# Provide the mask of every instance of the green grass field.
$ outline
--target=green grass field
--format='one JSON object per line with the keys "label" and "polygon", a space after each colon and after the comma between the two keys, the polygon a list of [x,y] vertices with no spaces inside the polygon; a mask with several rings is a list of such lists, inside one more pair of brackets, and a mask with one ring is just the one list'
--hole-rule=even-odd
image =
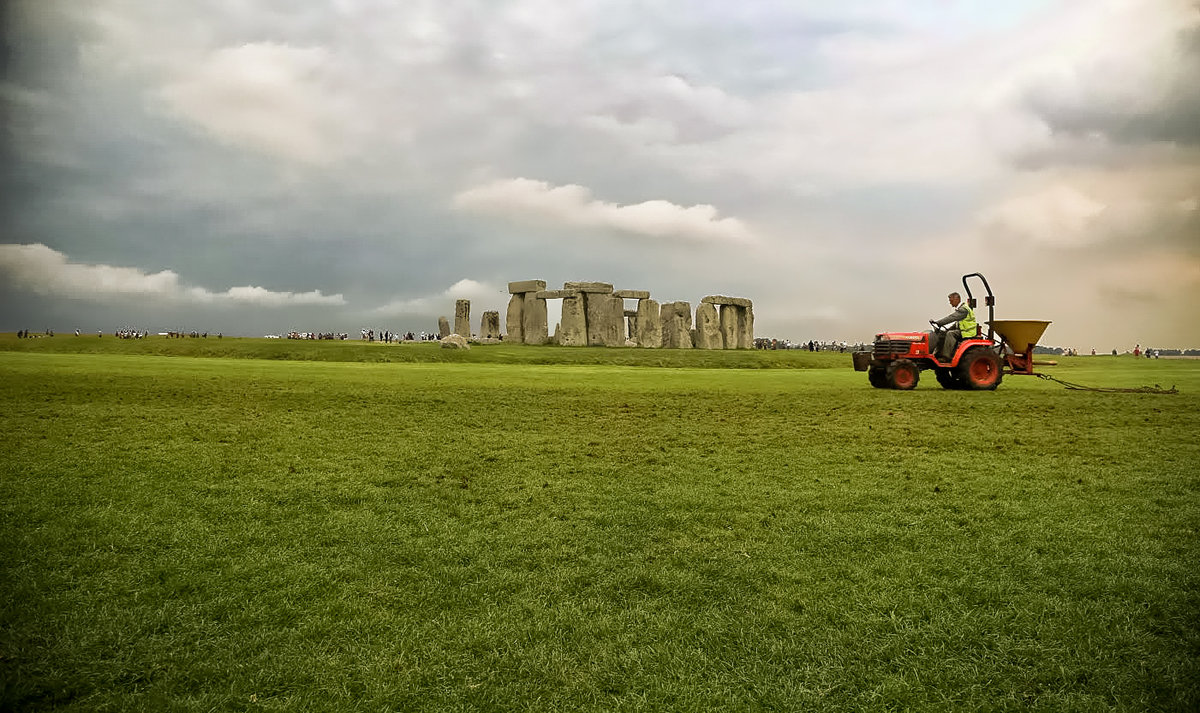
{"label": "green grass field", "polygon": [[1047,371],[1074,382],[1104,386],[1177,385],[1177,395],[1077,393],[1031,377],[1008,377],[996,392],[942,391],[930,377],[911,393],[872,389],[840,354],[481,347],[459,354],[432,346],[250,340],[0,339],[0,672],[0,710],[537,710],[905,710],[1184,711],[1200,706],[1200,362],[1080,356]]}

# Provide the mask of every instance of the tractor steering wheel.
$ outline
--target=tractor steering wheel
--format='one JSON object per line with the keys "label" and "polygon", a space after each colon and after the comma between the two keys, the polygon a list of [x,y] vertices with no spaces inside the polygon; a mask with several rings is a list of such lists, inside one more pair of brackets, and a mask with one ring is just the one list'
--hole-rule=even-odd
{"label": "tractor steering wheel", "polygon": [[946,327],[937,323],[937,321],[931,319],[929,322],[935,332],[945,331]]}

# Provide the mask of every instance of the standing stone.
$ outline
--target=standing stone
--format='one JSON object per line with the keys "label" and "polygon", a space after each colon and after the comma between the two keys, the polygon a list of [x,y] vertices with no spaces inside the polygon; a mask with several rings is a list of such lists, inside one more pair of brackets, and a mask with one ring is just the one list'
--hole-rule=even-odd
{"label": "standing stone", "polygon": [[609,346],[626,346],[626,340],[624,298],[609,295],[609,317],[605,327],[605,338]]}
{"label": "standing stone", "polygon": [[720,306],[720,330],[724,348],[731,349],[737,349],[740,341],[739,334],[739,312],[743,309],[735,305],[726,303]]}
{"label": "standing stone", "polygon": [[584,298],[582,293],[574,292],[571,296],[562,298],[560,330],[559,337],[559,343],[564,346],[586,346],[588,342],[587,326],[584,305]]}
{"label": "standing stone", "polygon": [[662,347],[667,348],[674,348],[689,349],[693,347],[691,332],[691,314],[690,303],[683,301],[663,303],[660,311],[662,323]]}
{"label": "standing stone", "polygon": [[454,333],[458,334],[466,338],[471,338],[470,319],[470,301],[465,299],[456,300],[454,327]]}
{"label": "standing stone", "polygon": [[594,346],[623,346],[624,340],[621,334],[624,309],[622,299],[614,297],[609,293],[583,291],[587,338],[587,344]]}
{"label": "standing stone", "polygon": [[725,347],[719,318],[716,308],[712,303],[702,303],[696,308],[695,345],[696,349],[721,349]]}
{"label": "standing stone", "polygon": [[537,297],[535,291],[523,293],[522,322],[522,328],[525,344],[542,345],[547,343],[549,338],[548,329],[548,319],[546,301]]}
{"label": "standing stone", "polygon": [[634,341],[635,345],[638,343],[637,311],[627,311],[625,313],[627,328],[627,338]]}
{"label": "standing stone", "polygon": [[523,313],[524,299],[523,294],[518,293],[511,296],[507,309],[506,318],[507,341],[511,343],[523,343],[524,339],[523,322]]}
{"label": "standing stone", "polygon": [[442,316],[438,320],[439,338],[443,339],[451,334],[450,330],[449,323],[446,317]]}
{"label": "standing stone", "polygon": [[479,334],[481,338],[488,339],[499,339],[500,335],[500,321],[498,311],[485,311],[482,316]]}
{"label": "standing stone", "polygon": [[662,344],[662,333],[660,307],[655,300],[647,298],[638,300],[637,319],[637,335],[635,340],[640,347],[647,348],[660,348]]}
{"label": "standing stone", "polygon": [[742,349],[753,349],[754,345],[754,317],[752,303],[740,309],[738,317],[738,330],[739,340],[737,348]]}

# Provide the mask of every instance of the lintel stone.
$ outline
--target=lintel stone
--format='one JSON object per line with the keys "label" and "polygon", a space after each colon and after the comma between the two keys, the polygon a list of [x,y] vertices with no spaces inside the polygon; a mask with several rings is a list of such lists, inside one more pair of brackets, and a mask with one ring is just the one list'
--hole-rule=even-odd
{"label": "lintel stone", "polygon": [[748,307],[752,306],[752,300],[745,298],[731,297],[720,295],[712,295],[702,298],[701,302],[716,305],[731,305],[739,307]]}
{"label": "lintel stone", "polygon": [[581,291],[564,289],[562,290],[543,290],[535,293],[535,297],[539,299],[564,299],[577,296]]}
{"label": "lintel stone", "polygon": [[625,299],[648,299],[650,296],[650,292],[645,290],[632,290],[625,289],[621,290],[616,290],[612,293],[614,297]]}
{"label": "lintel stone", "polygon": [[564,290],[571,290],[589,293],[602,293],[609,294],[613,292],[613,285],[609,283],[597,282],[564,282]]}
{"label": "lintel stone", "polygon": [[543,280],[523,280],[525,281],[508,282],[508,290],[510,294],[520,294],[528,292],[534,292],[541,291],[546,289],[546,282]]}

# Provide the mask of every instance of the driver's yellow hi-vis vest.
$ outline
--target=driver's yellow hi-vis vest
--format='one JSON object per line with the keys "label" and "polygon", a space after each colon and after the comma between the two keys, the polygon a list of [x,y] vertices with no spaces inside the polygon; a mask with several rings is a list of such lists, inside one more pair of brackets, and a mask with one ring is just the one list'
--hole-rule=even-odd
{"label": "driver's yellow hi-vis vest", "polygon": [[966,309],[966,315],[958,322],[958,326],[960,334],[963,339],[974,338],[978,336],[978,327],[973,310],[965,301],[961,306]]}

